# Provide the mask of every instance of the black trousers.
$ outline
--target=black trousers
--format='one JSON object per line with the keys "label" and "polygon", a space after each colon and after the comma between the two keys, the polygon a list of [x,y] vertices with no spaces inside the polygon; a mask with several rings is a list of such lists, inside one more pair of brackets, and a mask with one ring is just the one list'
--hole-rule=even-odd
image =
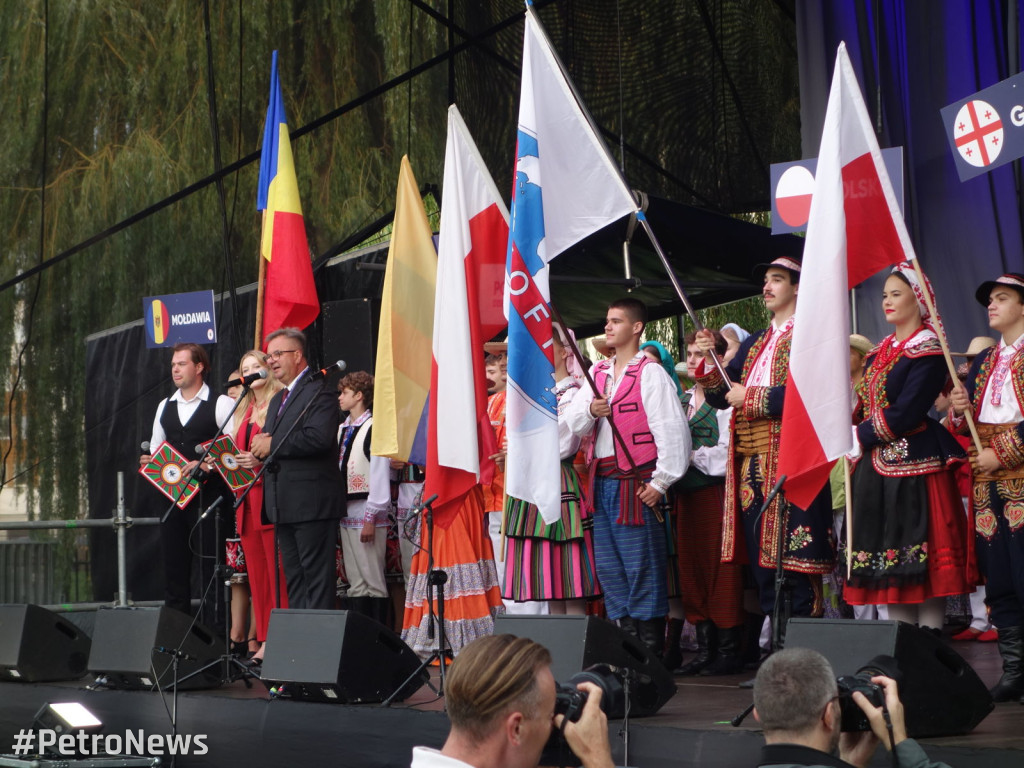
{"label": "black trousers", "polygon": [[197,521],[205,508],[216,498],[216,494],[203,494],[183,510],[175,507],[161,527],[161,545],[164,563],[165,593],[164,599],[167,606],[191,615],[191,602],[194,597],[205,597],[199,616],[200,622],[212,629],[222,627],[225,620],[221,584],[211,584],[215,567],[224,560],[225,552],[225,540],[233,531],[234,524],[229,511],[221,523],[220,540],[217,540],[214,512],[196,526]]}
{"label": "black trousers", "polygon": [[336,592],[336,569],[335,562],[338,533],[338,518],[294,523],[279,523],[275,525],[287,589],[289,608],[331,610],[335,608]]}

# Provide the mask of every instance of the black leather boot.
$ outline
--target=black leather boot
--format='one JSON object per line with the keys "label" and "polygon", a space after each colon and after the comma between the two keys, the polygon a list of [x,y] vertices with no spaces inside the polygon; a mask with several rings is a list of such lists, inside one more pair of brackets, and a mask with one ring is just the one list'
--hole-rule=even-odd
{"label": "black leather boot", "polygon": [[665,641],[666,618],[662,617],[636,621],[639,639],[657,659],[662,660]]}
{"label": "black leather boot", "polygon": [[707,665],[698,673],[702,676],[732,675],[738,673],[744,669],[739,649],[742,632],[742,625],[727,629],[717,628],[718,644],[718,651],[717,658]]}
{"label": "black leather boot", "polygon": [[664,652],[663,663],[667,669],[673,670],[682,663],[682,653],[680,647],[680,641],[683,628],[683,620],[670,618],[667,625],[666,643]]}
{"label": "black leather boot", "polygon": [[698,647],[697,655],[688,663],[674,670],[675,674],[685,676],[693,676],[698,674],[717,657],[718,649],[718,640],[717,629],[714,623],[708,619],[697,623],[695,627]]}
{"label": "black leather boot", "polygon": [[1019,700],[1024,692],[1024,628],[1019,627],[998,627],[998,646],[1003,664],[1003,673],[999,681],[990,691],[994,701],[998,703]]}

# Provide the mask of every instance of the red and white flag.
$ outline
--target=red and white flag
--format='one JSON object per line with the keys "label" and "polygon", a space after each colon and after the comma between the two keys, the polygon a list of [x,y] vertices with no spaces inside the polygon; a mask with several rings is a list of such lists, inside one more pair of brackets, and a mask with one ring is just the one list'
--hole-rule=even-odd
{"label": "red and white flag", "polygon": [[884,267],[916,257],[886,169],[845,45],[839,45],[818,159],[815,190],[809,215],[784,405],[778,472],[788,478],[784,486],[787,500],[800,507],[807,507],[823,486],[835,461],[852,450],[849,338],[850,328],[848,290]]}
{"label": "red and white flag", "polygon": [[509,214],[455,105],[449,111],[438,256],[434,316],[425,498],[438,494],[433,506],[436,526],[447,527],[457,513],[464,497],[478,482],[490,483],[494,468],[491,456],[498,451],[487,413],[487,389],[482,358],[483,345],[506,326],[502,303]]}

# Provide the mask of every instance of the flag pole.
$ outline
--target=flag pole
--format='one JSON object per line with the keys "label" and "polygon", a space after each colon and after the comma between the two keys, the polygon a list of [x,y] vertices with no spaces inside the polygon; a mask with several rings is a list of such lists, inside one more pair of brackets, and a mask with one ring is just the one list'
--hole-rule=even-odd
{"label": "flag pole", "polygon": [[[941,323],[936,322],[935,327],[936,334],[939,340],[951,379],[955,383],[959,380]],[[924,275],[916,257],[910,259],[918,279],[921,284],[922,292],[928,310],[932,317],[938,319],[938,315],[930,295]],[[970,408],[964,414],[976,448],[980,454],[983,449],[982,443]]]}
{"label": "flag pole", "polygon": [[[677,295],[695,326],[695,330],[700,331],[706,328],[699,319],[682,286],[674,272],[643,210],[637,210],[636,215],[655,250],[668,276]],[[721,360],[717,353],[711,350],[711,358],[717,370],[728,388],[732,385]]]}
{"label": "flag pole", "polygon": [[[700,321],[686,294],[678,280],[643,211],[638,205],[621,169],[611,160],[611,156],[600,137],[601,133],[594,119],[556,50],[549,39],[542,23],[533,14],[532,0],[526,0],[526,14],[535,18],[537,29],[559,69],[563,79],[594,136],[602,145],[609,161],[608,165],[618,176],[624,190],[633,200],[636,206],[635,217],[641,223],[660,259],[678,296],[695,326],[696,331],[704,330],[704,326]],[[712,360],[727,387],[731,387],[731,382],[718,355],[712,352]]]}
{"label": "flag pole", "polygon": [[[552,316],[559,325],[566,331],[564,340],[572,351],[595,397],[601,398],[605,397],[598,389],[575,341],[568,333],[568,328],[557,309],[549,302],[549,308]],[[637,483],[643,487],[646,485],[613,418],[610,412],[606,419],[612,431],[614,441],[617,442],[628,462],[632,473]],[[655,507],[650,507],[659,523],[664,523],[664,517],[659,509]]]}
{"label": "flag pole", "polygon": [[264,288],[266,273],[266,259],[262,253],[262,236],[266,226],[266,210],[262,211],[261,236],[261,241],[258,253],[259,262],[257,288],[257,302],[254,335],[254,349],[262,349],[262,335],[264,292]]}
{"label": "flag pole", "polygon": [[851,578],[852,568],[852,558],[853,554],[852,545],[852,516],[851,473],[850,460],[844,456],[842,460],[844,465],[844,496],[846,512],[846,524],[845,528],[847,559],[847,582]]}

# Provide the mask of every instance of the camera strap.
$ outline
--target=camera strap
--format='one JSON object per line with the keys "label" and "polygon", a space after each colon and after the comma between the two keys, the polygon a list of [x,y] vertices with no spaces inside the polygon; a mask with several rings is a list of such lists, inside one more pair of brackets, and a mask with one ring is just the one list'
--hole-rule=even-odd
{"label": "camera strap", "polygon": [[887,707],[883,705],[882,712],[889,738],[889,749],[891,757],[891,761],[893,768],[899,768],[899,762],[894,740],[894,731],[889,711]]}

